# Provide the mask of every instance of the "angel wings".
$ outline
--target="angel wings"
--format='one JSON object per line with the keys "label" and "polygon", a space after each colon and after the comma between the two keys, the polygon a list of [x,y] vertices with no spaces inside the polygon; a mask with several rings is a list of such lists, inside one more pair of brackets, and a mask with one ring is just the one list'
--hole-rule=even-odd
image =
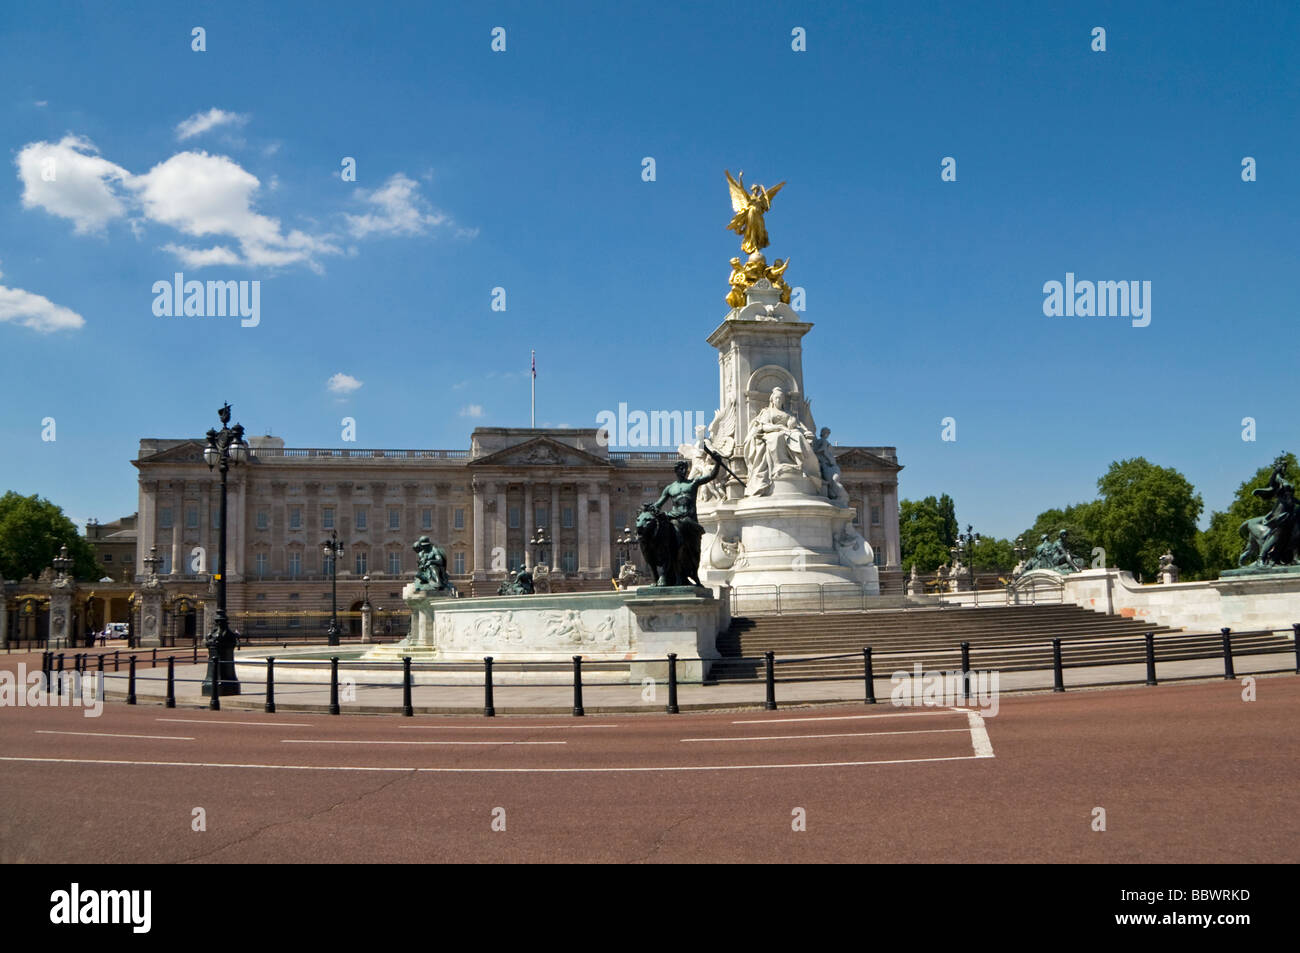
{"label": "angel wings", "polygon": [[724,170],[728,183],[734,215],[727,227],[742,237],[742,251],[752,254],[767,246],[769,242],[763,216],[771,208],[771,200],[786,183],[783,181],[769,190],[761,185],[753,185],[747,192],[743,182],[743,170],[738,179],[731,177],[729,170]]}

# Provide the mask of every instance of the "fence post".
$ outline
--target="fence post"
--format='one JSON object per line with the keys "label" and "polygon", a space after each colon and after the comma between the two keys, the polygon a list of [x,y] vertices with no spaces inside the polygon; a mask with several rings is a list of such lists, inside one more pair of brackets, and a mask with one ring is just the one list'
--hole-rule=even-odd
{"label": "fence post", "polygon": [[175,708],[174,664],[174,656],[168,656],[167,661],[167,691],[165,703],[165,708]]}
{"label": "fence post", "polygon": [[221,708],[220,701],[220,664],[217,657],[215,650],[209,656],[208,664],[210,691],[209,710],[218,712]]}
{"label": "fence post", "polygon": [[674,653],[668,653],[668,701],[666,713],[671,714],[676,714],[680,712],[677,693],[677,674],[676,665],[678,656]]}
{"label": "fence post", "polygon": [[1293,644],[1295,649],[1296,659],[1296,673],[1300,675],[1300,623],[1293,623]]}
{"label": "fence post", "polygon": [[152,655],[151,668],[157,668],[157,649],[155,646],[152,650]]}
{"label": "fence post", "polygon": [[1221,629],[1223,648],[1224,668],[1225,672],[1224,677],[1225,680],[1231,680],[1235,678],[1235,672],[1230,639],[1231,631],[1227,626]]}
{"label": "fence post", "polygon": [[114,653],[114,671],[116,672],[120,670],[120,650],[115,648]]}
{"label": "fence post", "polygon": [[336,655],[330,658],[331,665],[330,688],[330,700],[328,713],[332,715],[336,715],[340,714],[338,683],[338,665],[339,659]]}
{"label": "fence post", "polygon": [[496,713],[494,705],[493,666],[493,657],[484,657],[484,717],[494,717]]}
{"label": "fence post", "polygon": [[1158,684],[1156,674],[1154,646],[1154,634],[1148,631],[1145,635],[1146,669],[1146,685],[1150,686],[1154,686]]}
{"label": "fence post", "polygon": [[104,673],[104,654],[100,653],[98,656],[97,667],[97,673]]}
{"label": "fence post", "polygon": [[274,666],[275,658],[269,655],[266,660],[266,698],[264,709],[266,713],[276,713],[276,706],[274,698]]}
{"label": "fence post", "polygon": [[46,651],[42,655],[42,672],[45,690],[48,693],[51,689],[53,662],[53,653]]}
{"label": "fence post", "polygon": [[582,692],[581,669],[582,656],[576,654],[573,658],[573,679],[574,697],[572,714],[575,716],[585,716],[585,711],[583,705]]}
{"label": "fence post", "polygon": [[774,652],[770,650],[765,652],[765,677],[766,691],[765,710],[777,710],[777,704],[775,699],[774,668]]}
{"label": "fence post", "polygon": [[192,663],[197,664],[197,647],[198,641],[196,637],[193,643],[192,648]]}
{"label": "fence post", "polygon": [[403,716],[409,717],[413,717],[412,692],[411,657],[407,656],[403,656]]}
{"label": "fence post", "polygon": [[1053,651],[1053,669],[1054,679],[1053,692],[1064,692],[1061,646],[1061,640],[1057,638],[1052,639]]}
{"label": "fence post", "polygon": [[960,643],[961,653],[962,681],[963,703],[970,697],[970,645],[969,641],[963,641]]}
{"label": "fence post", "polygon": [[872,647],[863,647],[864,669],[865,695],[864,704],[876,704],[877,700],[874,691],[874,678],[872,654]]}
{"label": "fence post", "polygon": [[132,655],[129,660],[129,677],[128,692],[126,700],[126,704],[131,705],[136,705],[136,656]]}

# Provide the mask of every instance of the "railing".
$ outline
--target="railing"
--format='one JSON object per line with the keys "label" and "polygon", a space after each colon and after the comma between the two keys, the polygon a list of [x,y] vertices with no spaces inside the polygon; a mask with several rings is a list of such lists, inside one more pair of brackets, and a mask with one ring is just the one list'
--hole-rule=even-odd
{"label": "railing", "polygon": [[1064,577],[1058,576],[1054,577],[1035,575],[1031,577],[1023,576],[1007,585],[1005,591],[1005,605],[1016,605],[1062,604],[1065,600],[1065,584]]}
{"label": "railing", "polygon": [[251,451],[252,457],[271,458],[275,457],[288,458],[373,458],[398,459],[441,459],[456,460],[469,459],[470,450],[422,449],[363,449],[341,448],[288,448],[254,447]]}
{"label": "railing", "polygon": [[[956,667],[923,672],[922,679],[940,676],[945,686],[960,688],[960,703],[975,697],[971,691],[972,677],[998,672],[1052,671],[1053,691],[1065,692],[1065,669],[1092,669],[1145,662],[1145,677],[1104,683],[1159,685],[1157,664],[1223,657],[1223,679],[1236,679],[1235,661],[1246,656],[1280,654],[1278,644],[1261,644],[1259,637],[1287,636],[1288,629],[1234,633],[1225,627],[1218,633],[1161,635],[1159,656],[1154,633],[1147,632],[1142,639],[1105,639],[1100,642],[1127,650],[1117,658],[1088,657],[1100,640],[1056,638],[1033,646],[1040,654],[1030,663],[979,670],[975,655],[995,651],[960,642],[946,658],[959,660]],[[762,680],[765,692],[763,708],[776,710],[776,682],[860,681],[865,704],[877,703],[874,649],[867,645],[860,652],[777,659],[771,650],[760,657],[732,658],[726,662],[756,662],[754,677],[732,682],[749,685]],[[570,670],[568,661],[497,663],[489,656],[480,663],[415,663],[409,655],[398,662],[351,663],[356,672],[401,671],[401,682],[363,682],[348,675],[346,682],[350,693],[359,688],[402,690],[401,715],[414,715],[412,693],[418,673],[482,671],[483,716],[495,716],[494,668],[557,673]],[[114,653],[75,653],[66,669],[67,653],[45,652],[42,657],[42,686],[47,693],[62,689],[71,673],[126,681],[126,704],[136,704],[141,653]],[[329,714],[340,714],[340,658],[334,655],[327,660],[235,659],[235,664],[246,670],[262,668],[261,681],[244,676],[239,680],[264,685],[266,713],[276,712],[276,686],[321,687],[321,681],[286,681],[280,673],[312,668],[329,670]],[[579,654],[572,657],[570,678],[527,684],[531,687],[572,687],[574,716],[584,716],[583,671],[625,670],[629,662],[588,662]],[[777,678],[778,667],[791,671],[796,665],[850,659],[862,661],[851,673],[831,677],[799,676]],[[147,658],[152,669],[165,662],[165,707],[175,707],[177,683],[205,681],[197,678],[176,678],[176,653],[160,655],[156,649]],[[677,654],[662,658],[636,659],[637,663],[665,664],[668,689],[667,713],[678,714]],[[210,694],[208,707],[217,711],[227,675],[210,659],[206,680],[219,688]],[[1291,627],[1295,674],[1300,672],[1300,624]],[[465,682],[445,683],[421,679],[421,687],[465,687]],[[738,700],[730,696],[723,703],[734,707]],[[1293,671],[1290,665],[1266,673]],[[1204,678],[1195,673],[1174,678]],[[891,653],[891,664],[897,664],[896,653]],[[1067,647],[1075,657],[1067,661]],[[162,681],[157,675],[144,681]],[[195,649],[190,661],[199,660]]]}
{"label": "railing", "polygon": [[681,459],[676,451],[609,451],[610,460],[617,463],[622,462],[642,461],[647,462],[667,462]]}

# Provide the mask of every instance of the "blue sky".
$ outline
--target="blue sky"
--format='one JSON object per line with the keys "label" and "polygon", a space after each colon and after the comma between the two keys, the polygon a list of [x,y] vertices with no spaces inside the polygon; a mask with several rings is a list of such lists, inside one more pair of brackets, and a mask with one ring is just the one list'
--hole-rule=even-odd
{"label": "blue sky", "polygon": [[[1090,498],[1110,461],[1137,455],[1184,472],[1212,509],[1225,507],[1241,479],[1300,442],[1294,407],[1300,7],[1293,4],[650,4],[51,4],[0,7],[0,125],[8,152],[0,182],[0,488],[49,496],[79,522],[133,512],[138,438],[201,435],[226,399],[251,433],[275,432],[293,446],[341,446],[341,417],[356,418],[358,447],[467,447],[473,426],[527,426],[529,348],[538,349],[538,425],[593,426],[600,410],[717,407],[716,354],[704,340],[726,314],[728,261],[737,251],[723,169],[769,185],[788,180],[768,217],[769,258],[792,257],[787,279],[806,290],[805,384],[817,419],[842,443],[897,446],[903,498],[950,492],[962,521],[989,535],[1014,535],[1044,509]],[[261,281],[260,325],[228,318],[155,317],[153,284],[182,270],[187,279]],[[1151,325],[1137,329],[1124,317],[1045,317],[1043,284],[1078,279],[1151,281]],[[957,159],[956,182],[939,180],[943,156]],[[361,383],[347,394],[329,388],[336,374]],[[1257,442],[1242,441],[1242,417],[1256,418]],[[1257,182],[1241,181],[1244,156],[1256,158]],[[956,418],[957,440],[941,441],[942,418]],[[356,158],[356,182],[339,177],[343,157]],[[507,311],[492,311],[492,288],[506,288]],[[1106,52],[1091,50],[1093,27],[1106,28]],[[206,29],[206,52],[190,49],[194,26]],[[806,30],[806,51],[791,50],[793,28]],[[506,29],[506,51],[491,51],[496,26]],[[41,440],[45,417],[56,419],[56,441]],[[645,156],[655,158],[656,181],[642,181]],[[41,180],[46,157],[64,177]]]}

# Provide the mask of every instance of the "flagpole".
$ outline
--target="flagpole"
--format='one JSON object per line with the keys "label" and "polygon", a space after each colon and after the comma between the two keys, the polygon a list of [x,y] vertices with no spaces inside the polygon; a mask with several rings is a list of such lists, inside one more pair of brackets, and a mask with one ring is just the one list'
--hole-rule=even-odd
{"label": "flagpole", "polygon": [[535,350],[531,350],[531,428],[535,430],[535,405],[536,377]]}

